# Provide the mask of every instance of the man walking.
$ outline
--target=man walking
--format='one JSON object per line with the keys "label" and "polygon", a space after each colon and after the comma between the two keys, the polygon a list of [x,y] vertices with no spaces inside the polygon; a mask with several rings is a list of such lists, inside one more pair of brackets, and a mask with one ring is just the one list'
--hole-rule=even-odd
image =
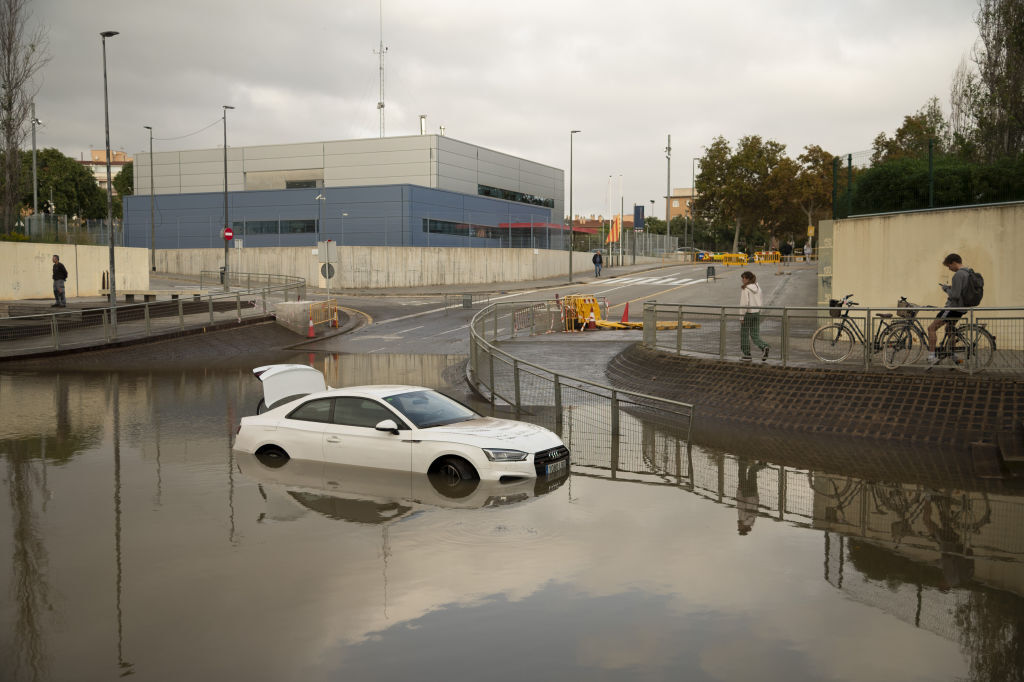
{"label": "man walking", "polygon": [[596,251],[592,259],[595,269],[595,277],[600,277],[602,267],[603,263],[603,259],[602,255],[600,251]]}
{"label": "man walking", "polygon": [[52,271],[53,287],[53,291],[55,302],[51,307],[66,307],[65,285],[68,277],[68,272],[64,265],[59,260],[59,256],[55,254],[52,257],[53,266]]}

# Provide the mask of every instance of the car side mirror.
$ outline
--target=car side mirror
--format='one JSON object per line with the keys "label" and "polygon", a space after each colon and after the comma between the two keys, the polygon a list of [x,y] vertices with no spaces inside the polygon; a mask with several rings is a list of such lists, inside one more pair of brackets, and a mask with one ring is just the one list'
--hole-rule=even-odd
{"label": "car side mirror", "polygon": [[398,435],[399,431],[397,423],[392,419],[386,419],[376,424],[375,429],[379,431],[385,431],[390,432],[394,435]]}

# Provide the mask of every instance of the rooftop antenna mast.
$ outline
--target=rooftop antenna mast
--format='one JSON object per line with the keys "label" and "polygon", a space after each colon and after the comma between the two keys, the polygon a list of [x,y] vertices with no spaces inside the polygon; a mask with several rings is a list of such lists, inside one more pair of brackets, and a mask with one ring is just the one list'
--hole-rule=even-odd
{"label": "rooftop antenna mast", "polygon": [[379,111],[380,119],[380,138],[385,137],[385,124],[384,109],[385,105],[384,98],[384,56],[388,49],[383,43],[383,25],[382,0],[380,0],[379,6],[380,8],[380,37],[379,48],[373,52],[379,56],[379,69],[380,91],[377,107]]}

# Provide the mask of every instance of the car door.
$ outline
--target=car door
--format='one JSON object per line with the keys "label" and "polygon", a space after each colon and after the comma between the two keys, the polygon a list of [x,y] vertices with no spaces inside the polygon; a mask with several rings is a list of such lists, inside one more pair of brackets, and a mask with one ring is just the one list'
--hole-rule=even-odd
{"label": "car door", "polygon": [[275,437],[291,458],[323,461],[323,440],[325,428],[329,425],[333,398],[320,398],[307,401],[290,412],[278,425],[279,434]]}
{"label": "car door", "polygon": [[[375,399],[355,396],[335,397],[332,422],[324,430],[323,446],[324,456],[327,462],[359,466],[409,471],[411,466],[411,444],[408,438],[410,431],[405,422],[389,408]],[[374,429],[377,423],[387,419],[394,420],[400,427],[399,435]]]}

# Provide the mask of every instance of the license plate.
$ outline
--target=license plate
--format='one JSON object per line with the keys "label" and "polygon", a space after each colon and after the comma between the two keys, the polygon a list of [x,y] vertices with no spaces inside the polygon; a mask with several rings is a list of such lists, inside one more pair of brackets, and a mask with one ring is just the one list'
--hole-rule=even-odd
{"label": "license plate", "polygon": [[554,462],[545,466],[545,475],[549,475],[566,469],[568,464],[568,458],[555,462]]}

